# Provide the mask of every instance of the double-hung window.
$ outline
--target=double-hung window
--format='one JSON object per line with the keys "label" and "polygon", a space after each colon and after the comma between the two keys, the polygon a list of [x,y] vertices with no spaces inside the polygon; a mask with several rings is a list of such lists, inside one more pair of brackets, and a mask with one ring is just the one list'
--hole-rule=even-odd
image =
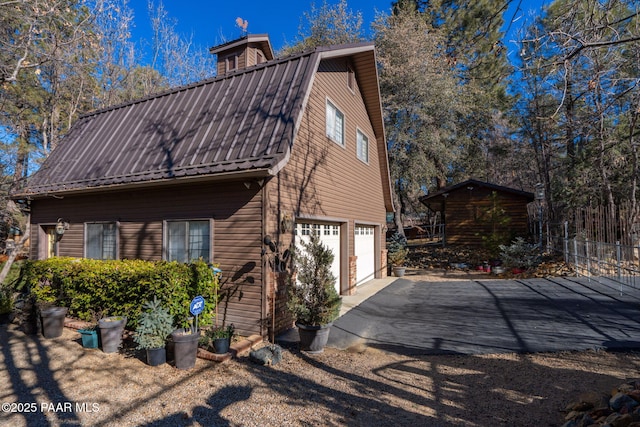
{"label": "double-hung window", "polygon": [[190,221],[167,221],[166,235],[167,261],[190,262],[201,258],[206,262],[210,262],[210,244],[211,228],[209,220],[194,220]]}
{"label": "double-hung window", "polygon": [[346,145],[345,144],[344,137],[344,115],[337,107],[327,100],[326,107],[326,132],[327,136],[335,142],[342,146]]}
{"label": "double-hung window", "polygon": [[369,157],[369,146],[368,137],[359,130],[357,130],[357,156],[362,162],[368,163]]}
{"label": "double-hung window", "polygon": [[112,222],[108,223],[85,223],[85,254],[86,258],[104,260],[117,259],[117,234],[118,227],[116,223]]}

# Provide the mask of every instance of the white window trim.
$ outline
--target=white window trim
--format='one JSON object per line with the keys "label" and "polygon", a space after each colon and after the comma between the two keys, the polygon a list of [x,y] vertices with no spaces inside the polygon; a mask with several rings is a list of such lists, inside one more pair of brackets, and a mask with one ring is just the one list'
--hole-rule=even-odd
{"label": "white window trim", "polygon": [[89,224],[115,224],[115,243],[116,247],[115,260],[120,260],[120,221],[88,221],[84,223],[83,249],[83,257],[87,259],[87,239],[88,233],[87,229]]}
{"label": "white window trim", "polygon": [[[359,160],[364,163],[368,165],[369,165],[370,153],[370,139],[368,135],[363,131],[359,128],[357,128],[356,131],[356,155]],[[361,158],[359,149],[358,134],[360,134],[365,138],[367,143],[366,146],[366,159]]]}
{"label": "white window trim", "polygon": [[213,263],[214,255],[214,221],[209,218],[191,218],[187,219],[179,218],[169,219],[163,220],[162,239],[162,260],[166,262],[169,258],[169,252],[168,254],[169,246],[168,227],[168,223],[173,222],[207,221],[209,222],[209,259],[204,261],[208,263]]}
{"label": "white window trim", "polygon": [[[325,130],[326,136],[338,145],[346,149],[346,117],[343,111],[338,107],[336,103],[327,97],[325,107]],[[342,141],[338,141],[334,136],[329,134],[327,130],[329,118],[328,114],[329,105],[331,105],[335,111],[339,112],[342,116]],[[335,127],[335,118],[333,124]]]}

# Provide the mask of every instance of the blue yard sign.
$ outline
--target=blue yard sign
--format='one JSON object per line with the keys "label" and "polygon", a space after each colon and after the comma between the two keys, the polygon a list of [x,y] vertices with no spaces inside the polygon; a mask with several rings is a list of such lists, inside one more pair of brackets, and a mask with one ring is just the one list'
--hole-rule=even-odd
{"label": "blue yard sign", "polygon": [[197,333],[199,331],[198,326],[198,315],[203,312],[205,305],[205,299],[201,296],[197,296],[191,301],[190,306],[190,311],[195,317],[195,331],[193,331]]}
{"label": "blue yard sign", "polygon": [[203,297],[201,296],[197,296],[191,301],[190,308],[190,312],[195,316],[197,316],[203,312],[205,305],[205,301]]}

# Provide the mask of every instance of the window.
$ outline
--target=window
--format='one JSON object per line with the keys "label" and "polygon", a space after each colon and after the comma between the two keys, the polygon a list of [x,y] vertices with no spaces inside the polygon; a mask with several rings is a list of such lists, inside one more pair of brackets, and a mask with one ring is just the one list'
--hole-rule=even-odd
{"label": "window", "polygon": [[357,155],[358,159],[362,160],[363,162],[368,163],[368,155],[369,147],[368,140],[367,136],[363,134],[360,130],[357,130]]}
{"label": "window", "polygon": [[238,55],[237,57],[236,53],[225,58],[225,62],[226,72],[231,71],[237,69],[238,65]]}
{"label": "window", "polygon": [[85,226],[85,254],[86,258],[104,260],[117,259],[117,223],[87,223]]}
{"label": "window", "polygon": [[168,261],[189,262],[201,258],[207,262],[210,262],[210,222],[207,220],[197,220],[193,221],[171,221],[167,222],[166,233],[166,243],[167,255],[166,257]]}
{"label": "window", "polygon": [[343,113],[339,110],[329,101],[327,101],[326,110],[326,130],[327,136],[337,143],[343,146],[345,145],[344,140],[344,117]]}

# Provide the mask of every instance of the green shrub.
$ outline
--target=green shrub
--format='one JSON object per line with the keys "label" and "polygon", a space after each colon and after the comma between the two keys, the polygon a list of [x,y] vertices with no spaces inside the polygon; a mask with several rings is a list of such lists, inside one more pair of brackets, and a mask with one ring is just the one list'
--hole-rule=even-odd
{"label": "green shrub", "polygon": [[529,269],[537,267],[541,263],[542,259],[540,252],[540,248],[536,245],[528,243],[521,237],[517,237],[510,245],[500,245],[500,257],[506,267],[513,268],[520,268]]}
{"label": "green shrub", "polygon": [[205,309],[199,317],[199,325],[208,325],[212,323],[215,305],[215,291],[218,284],[218,278],[207,263],[199,261],[188,264],[162,261],[118,260],[103,261],[99,260],[55,257],[45,260],[27,261],[24,266],[20,285],[34,296],[38,303],[52,303],[69,308],[69,314],[82,320],[95,321],[104,316],[123,315],[129,318],[128,326],[135,329],[144,303],[155,296],[164,301],[167,308],[178,324],[185,324],[190,316],[189,305],[194,296],[200,295],[205,298]]}

